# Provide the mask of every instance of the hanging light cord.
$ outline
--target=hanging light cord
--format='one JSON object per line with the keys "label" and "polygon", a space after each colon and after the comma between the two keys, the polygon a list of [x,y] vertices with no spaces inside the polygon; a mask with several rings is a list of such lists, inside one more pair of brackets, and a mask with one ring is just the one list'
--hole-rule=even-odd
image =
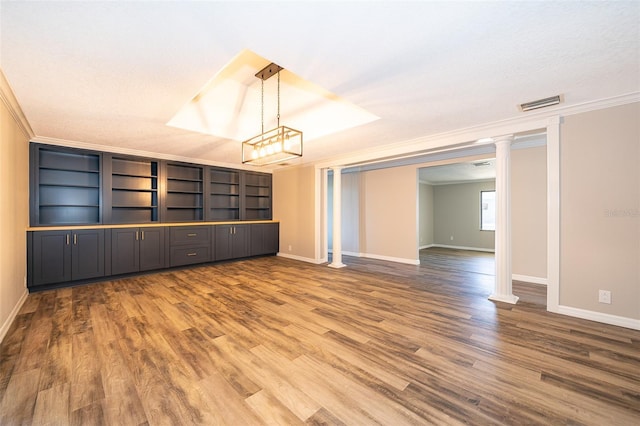
{"label": "hanging light cord", "polygon": [[264,134],[264,80],[261,80],[261,134]]}
{"label": "hanging light cord", "polygon": [[280,71],[278,71],[277,74],[277,127],[280,127],[279,120],[280,122]]}

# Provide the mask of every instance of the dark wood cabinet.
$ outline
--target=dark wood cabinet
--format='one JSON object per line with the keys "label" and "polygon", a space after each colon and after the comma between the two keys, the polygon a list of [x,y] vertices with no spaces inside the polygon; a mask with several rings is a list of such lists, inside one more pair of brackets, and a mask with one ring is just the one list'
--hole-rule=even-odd
{"label": "dark wood cabinet", "polygon": [[241,192],[240,179],[241,173],[237,170],[224,169],[209,167],[209,202],[207,220],[212,221],[231,221],[240,219],[240,206]]}
{"label": "dark wood cabinet", "polygon": [[150,270],[161,269],[165,267],[164,249],[165,245],[163,227],[145,227],[143,228],[124,228],[111,230],[111,274],[116,275]]}
{"label": "dark wood cabinet", "polygon": [[104,222],[117,224],[126,223],[141,223],[158,222],[160,218],[159,213],[159,162],[147,159],[104,154],[104,202],[105,206],[104,217]]}
{"label": "dark wood cabinet", "polygon": [[272,220],[272,175],[264,173],[108,153],[32,143],[30,147],[30,226],[57,226],[115,224],[138,224],[172,222],[235,221]]}
{"label": "dark wood cabinet", "polygon": [[30,212],[30,220],[32,225],[76,225],[97,224],[101,223],[101,154],[93,152],[87,152],[70,148],[48,147],[36,144],[32,144],[30,148],[31,173]]}
{"label": "dark wood cabinet", "polygon": [[279,250],[279,227],[278,223],[262,223],[258,224],[251,224],[250,240],[251,254],[253,256],[272,254],[276,254]]}
{"label": "dark wood cabinet", "polygon": [[29,286],[35,286],[101,277],[105,275],[104,260],[104,230],[100,229],[31,232],[29,237],[31,250],[29,254],[30,274],[28,281]]}
{"label": "dark wood cabinet", "polygon": [[165,187],[166,191],[164,198],[163,221],[170,222],[180,222],[203,221],[204,217],[204,166],[193,165],[180,163],[170,163],[168,162],[164,164],[166,180]]}
{"label": "dark wood cabinet", "polygon": [[208,262],[211,260],[211,226],[190,226],[182,227],[170,227],[169,248],[169,263],[171,267]]}
{"label": "dark wood cabinet", "polygon": [[243,178],[243,209],[242,220],[270,220],[272,217],[271,207],[272,209],[272,198],[271,194],[272,188],[272,176],[268,174],[249,172],[245,172]]}
{"label": "dark wood cabinet", "polygon": [[249,256],[251,252],[250,247],[250,225],[245,224],[239,225],[214,225],[215,237],[213,242],[214,246],[214,260],[225,260],[245,257]]}

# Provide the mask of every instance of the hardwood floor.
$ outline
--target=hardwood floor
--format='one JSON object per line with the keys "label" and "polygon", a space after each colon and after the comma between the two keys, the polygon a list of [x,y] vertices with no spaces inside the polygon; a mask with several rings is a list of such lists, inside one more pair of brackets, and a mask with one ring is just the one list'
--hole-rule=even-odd
{"label": "hardwood floor", "polygon": [[640,332],[548,313],[544,307],[544,287],[515,282],[514,290],[522,298],[516,306],[487,301],[493,285],[493,276],[473,268],[450,268],[440,254],[440,264],[414,266],[345,257],[348,267],[338,270],[275,257],[254,259],[136,277],[30,295],[0,347],[0,424],[148,425],[209,424],[247,425],[270,424],[393,425],[412,424],[540,424],[639,425],[640,416]]}

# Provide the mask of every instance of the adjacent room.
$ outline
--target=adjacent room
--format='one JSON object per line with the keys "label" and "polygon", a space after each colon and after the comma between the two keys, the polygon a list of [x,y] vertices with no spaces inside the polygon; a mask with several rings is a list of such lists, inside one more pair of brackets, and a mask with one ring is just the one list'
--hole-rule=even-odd
{"label": "adjacent room", "polygon": [[0,6],[0,381],[0,425],[487,425],[638,425],[640,407],[640,3],[636,1],[595,2],[389,1],[364,2],[1,1]]}

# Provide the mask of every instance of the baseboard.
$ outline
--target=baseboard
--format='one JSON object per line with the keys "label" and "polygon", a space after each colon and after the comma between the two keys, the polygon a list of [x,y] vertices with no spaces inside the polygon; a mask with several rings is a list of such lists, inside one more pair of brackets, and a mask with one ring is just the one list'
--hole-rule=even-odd
{"label": "baseboard", "polygon": [[25,287],[24,292],[4,323],[0,329],[0,344],[3,340],[16,317],[27,298],[28,294],[28,291]]}
{"label": "baseboard", "polygon": [[565,315],[603,323],[627,328],[636,330],[640,330],[640,320],[592,311],[566,306],[560,305],[556,312]]}
{"label": "baseboard", "polygon": [[417,259],[412,259],[393,257],[381,255],[369,254],[364,253],[361,257],[369,258],[379,260],[389,261],[399,263],[414,265],[419,265],[421,260]]}
{"label": "baseboard", "polygon": [[447,248],[452,249],[463,250],[476,251],[485,252],[489,252],[493,253],[496,251],[493,249],[479,248],[475,247],[461,246],[448,245],[438,244],[433,244],[429,247]]}
{"label": "baseboard", "polygon": [[516,274],[512,274],[512,280],[521,281],[530,283],[543,285],[547,286],[548,282],[547,278],[537,277],[524,275]]}
{"label": "baseboard", "polygon": [[278,251],[277,256],[290,259],[295,260],[301,261],[309,263],[318,264],[326,263],[328,261],[325,259],[319,259],[319,260],[311,258],[304,257],[296,255],[279,252]]}
{"label": "baseboard", "polygon": [[425,245],[419,246],[419,250],[428,249],[428,248],[435,247],[435,244],[427,244],[429,245]]}

